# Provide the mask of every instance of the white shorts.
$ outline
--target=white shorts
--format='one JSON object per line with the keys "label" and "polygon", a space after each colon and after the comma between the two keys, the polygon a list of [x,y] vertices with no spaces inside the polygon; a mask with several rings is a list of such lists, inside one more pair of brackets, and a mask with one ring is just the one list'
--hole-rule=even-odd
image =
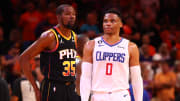
{"label": "white shorts", "polygon": [[131,99],[130,94],[128,90],[120,90],[122,91],[108,92],[110,93],[102,92],[93,92],[93,94],[91,96],[91,101],[131,101]]}

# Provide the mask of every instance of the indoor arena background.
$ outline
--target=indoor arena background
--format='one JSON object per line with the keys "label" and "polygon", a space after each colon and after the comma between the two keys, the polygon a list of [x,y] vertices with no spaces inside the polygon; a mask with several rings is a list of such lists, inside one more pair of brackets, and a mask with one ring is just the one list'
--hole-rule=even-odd
{"label": "indoor arena background", "polygon": [[[9,93],[11,101],[17,101],[11,98],[16,95],[12,93],[18,91],[13,91],[14,87],[14,81],[17,79],[22,77],[21,70],[17,61],[18,57],[21,53],[23,51],[39,37],[42,32],[48,29],[57,24],[55,12],[56,8],[59,4],[67,3],[73,6],[77,11],[77,16],[76,25],[74,29],[77,34],[86,34],[91,39],[103,34],[102,33],[102,16],[104,11],[109,8],[115,8],[119,9],[122,15],[122,19],[124,24],[123,28],[121,30],[120,36],[124,37],[134,42],[138,45],[140,53],[140,60],[144,86],[144,96],[148,97],[143,101],[159,101],[157,97],[164,97],[165,101],[168,96],[174,97],[175,101],[180,101],[180,18],[180,14],[178,9],[180,9],[180,0],[1,0],[0,3],[0,79],[0,94],[4,94],[1,91],[6,92],[2,90],[4,87],[3,83],[7,85],[9,89]],[[36,56],[32,62],[32,68],[35,72],[33,73],[35,74],[39,72],[39,56]],[[172,75],[159,75],[163,70],[164,62],[168,63],[168,72]],[[170,88],[163,86],[161,88],[155,83],[162,81],[162,85],[170,84],[172,86]],[[163,89],[165,89],[165,93],[160,93],[158,92]],[[167,81],[170,79],[175,79],[176,82]],[[9,75],[9,78],[5,78],[5,75]],[[2,95],[0,95],[0,101],[4,101],[1,98]],[[159,81],[159,78],[164,79]],[[5,93],[3,96],[7,96]],[[163,76],[162,78],[158,76]]]}

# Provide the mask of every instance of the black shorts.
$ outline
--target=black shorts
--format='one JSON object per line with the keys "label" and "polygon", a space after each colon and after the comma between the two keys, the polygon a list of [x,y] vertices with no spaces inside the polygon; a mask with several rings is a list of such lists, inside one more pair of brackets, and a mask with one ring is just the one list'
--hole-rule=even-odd
{"label": "black shorts", "polygon": [[41,85],[41,101],[80,101],[80,98],[75,91],[75,84],[72,82],[64,82],[66,83],[62,82],[64,83],[60,82],[57,82],[45,79],[45,81],[44,79]]}

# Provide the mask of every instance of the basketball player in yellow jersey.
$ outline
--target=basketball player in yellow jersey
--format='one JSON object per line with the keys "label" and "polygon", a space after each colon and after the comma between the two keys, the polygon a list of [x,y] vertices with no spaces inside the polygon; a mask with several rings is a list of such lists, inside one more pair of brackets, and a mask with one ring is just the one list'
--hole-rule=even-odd
{"label": "basketball player in yellow jersey", "polygon": [[109,9],[111,10],[106,11],[104,15],[103,24],[104,35],[88,42],[87,43],[84,48],[83,54],[82,71],[80,83],[80,87],[81,101],[88,101],[90,93],[92,94],[91,99],[91,101],[131,101],[129,91],[128,93],[129,85],[129,74],[130,74],[135,100],[136,101],[142,101],[143,91],[143,85],[140,68],[139,59],[139,53],[138,48],[135,43],[133,43],[126,39],[120,36],[119,37],[120,32],[120,28],[123,26],[121,18],[119,11],[118,11],[114,9]]}
{"label": "basketball player in yellow jersey", "polygon": [[[36,101],[78,101],[78,97],[75,91],[75,77],[76,65],[75,60],[77,52],[76,51],[76,36],[72,30],[73,25],[74,26],[76,18],[76,13],[74,8],[70,5],[66,4],[61,4],[63,5],[58,6],[56,10],[56,14],[58,22],[58,25],[44,32],[37,41],[36,41],[27,49],[21,54],[20,59],[20,63],[27,78],[31,83],[34,89],[36,96]],[[41,86],[41,90],[38,88],[33,77],[32,77],[30,65],[29,61],[35,56],[40,53],[40,67],[43,74],[45,78],[42,82]]]}

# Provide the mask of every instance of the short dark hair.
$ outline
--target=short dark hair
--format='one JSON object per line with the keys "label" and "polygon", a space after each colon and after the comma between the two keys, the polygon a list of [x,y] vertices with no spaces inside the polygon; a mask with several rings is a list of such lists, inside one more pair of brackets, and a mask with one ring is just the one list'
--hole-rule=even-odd
{"label": "short dark hair", "polygon": [[110,8],[112,9],[108,9],[108,10],[104,12],[104,17],[105,15],[105,14],[109,13],[113,13],[117,15],[119,15],[117,16],[121,19],[122,18],[121,15],[120,11],[116,8]]}
{"label": "short dark hair", "polygon": [[56,8],[56,14],[60,14],[60,16],[63,12],[65,7],[73,7],[71,5],[67,4],[63,4],[59,6]]}

